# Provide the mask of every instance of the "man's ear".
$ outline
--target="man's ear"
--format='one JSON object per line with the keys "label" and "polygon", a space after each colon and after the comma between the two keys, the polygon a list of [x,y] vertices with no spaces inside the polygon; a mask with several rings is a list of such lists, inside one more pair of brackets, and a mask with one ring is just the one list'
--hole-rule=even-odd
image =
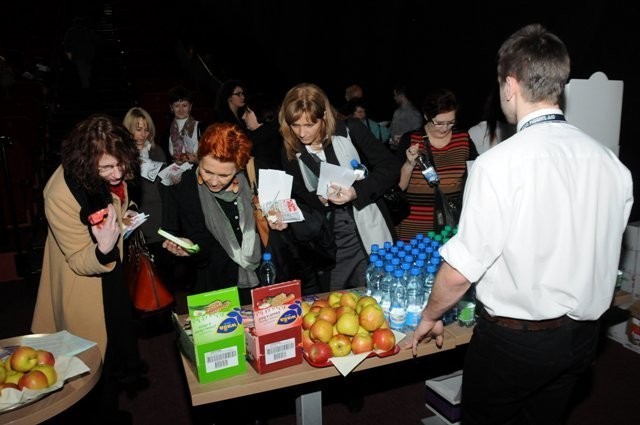
{"label": "man's ear", "polygon": [[511,76],[507,76],[505,82],[505,100],[510,101],[518,90],[518,84],[517,80],[513,77]]}

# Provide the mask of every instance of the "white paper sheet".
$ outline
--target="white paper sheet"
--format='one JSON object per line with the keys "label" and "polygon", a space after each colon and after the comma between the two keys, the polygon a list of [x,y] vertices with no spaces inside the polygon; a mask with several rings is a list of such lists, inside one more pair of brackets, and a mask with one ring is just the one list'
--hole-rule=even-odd
{"label": "white paper sheet", "polygon": [[325,162],[320,163],[320,173],[316,193],[324,198],[328,198],[328,190],[330,185],[338,185],[343,188],[347,188],[351,187],[356,178],[353,169],[339,166]]}

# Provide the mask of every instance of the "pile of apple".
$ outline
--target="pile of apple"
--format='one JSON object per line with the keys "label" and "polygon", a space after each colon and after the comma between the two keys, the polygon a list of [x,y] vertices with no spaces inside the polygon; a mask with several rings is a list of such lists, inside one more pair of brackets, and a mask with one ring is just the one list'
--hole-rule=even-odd
{"label": "pile of apple", "polygon": [[22,390],[26,388],[35,390],[44,389],[54,384],[57,380],[57,373],[54,367],[55,359],[51,352],[26,346],[19,346],[12,354],[3,361],[0,359],[0,391],[5,388],[11,388]]}
{"label": "pile of apple", "polygon": [[329,294],[328,298],[321,298],[316,300],[311,304],[302,302],[302,335],[303,349],[311,362],[320,364],[324,364],[332,357],[341,357],[352,353],[356,354],[373,351],[385,352],[394,348],[396,342],[394,333],[389,327],[382,308],[372,296],[361,296],[354,292],[348,291],[334,291]]}

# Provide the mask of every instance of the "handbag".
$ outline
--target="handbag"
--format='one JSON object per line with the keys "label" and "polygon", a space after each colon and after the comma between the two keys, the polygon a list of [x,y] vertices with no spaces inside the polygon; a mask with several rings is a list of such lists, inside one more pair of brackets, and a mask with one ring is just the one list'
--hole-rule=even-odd
{"label": "handbag", "polygon": [[255,168],[254,158],[252,156],[247,163],[247,171],[250,187],[253,193],[252,201],[254,218],[255,219],[256,229],[260,237],[263,247],[268,247],[270,229],[268,224],[267,219],[262,210],[257,193],[257,188]]}
{"label": "handbag", "polygon": [[174,304],[175,300],[173,295],[156,271],[152,258],[147,247],[141,230],[138,228],[130,238],[128,253],[126,275],[130,298],[135,309],[141,312],[148,313],[156,312],[167,308]]}
{"label": "handbag", "polygon": [[406,193],[397,184],[388,190],[383,195],[383,199],[392,219],[394,225],[397,225],[409,216],[410,212],[410,205]]}
{"label": "handbag", "polygon": [[458,225],[462,208],[462,204],[463,196],[461,192],[459,192],[452,194],[445,194],[436,186],[435,190],[436,194],[435,219],[435,223],[439,229],[441,229],[448,225],[453,228]]}

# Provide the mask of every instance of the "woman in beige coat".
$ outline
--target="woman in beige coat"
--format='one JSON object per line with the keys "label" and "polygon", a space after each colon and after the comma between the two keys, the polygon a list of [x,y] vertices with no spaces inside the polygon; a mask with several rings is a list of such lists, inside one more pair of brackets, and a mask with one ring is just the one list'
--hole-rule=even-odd
{"label": "woman in beige coat", "polygon": [[123,246],[123,217],[137,214],[130,210],[126,180],[130,180],[139,174],[139,153],[129,131],[120,123],[105,115],[95,115],[79,123],[61,145],[62,164],[52,175],[44,190],[45,212],[48,223],[48,230],[39,289],[31,329],[37,334],[63,330],[98,343],[104,362],[101,383],[97,389],[103,411],[99,416],[116,421],[128,413],[117,410],[118,391],[125,390],[131,392],[149,384],[143,376],[146,371],[140,359],[131,305],[125,282],[122,264]]}

